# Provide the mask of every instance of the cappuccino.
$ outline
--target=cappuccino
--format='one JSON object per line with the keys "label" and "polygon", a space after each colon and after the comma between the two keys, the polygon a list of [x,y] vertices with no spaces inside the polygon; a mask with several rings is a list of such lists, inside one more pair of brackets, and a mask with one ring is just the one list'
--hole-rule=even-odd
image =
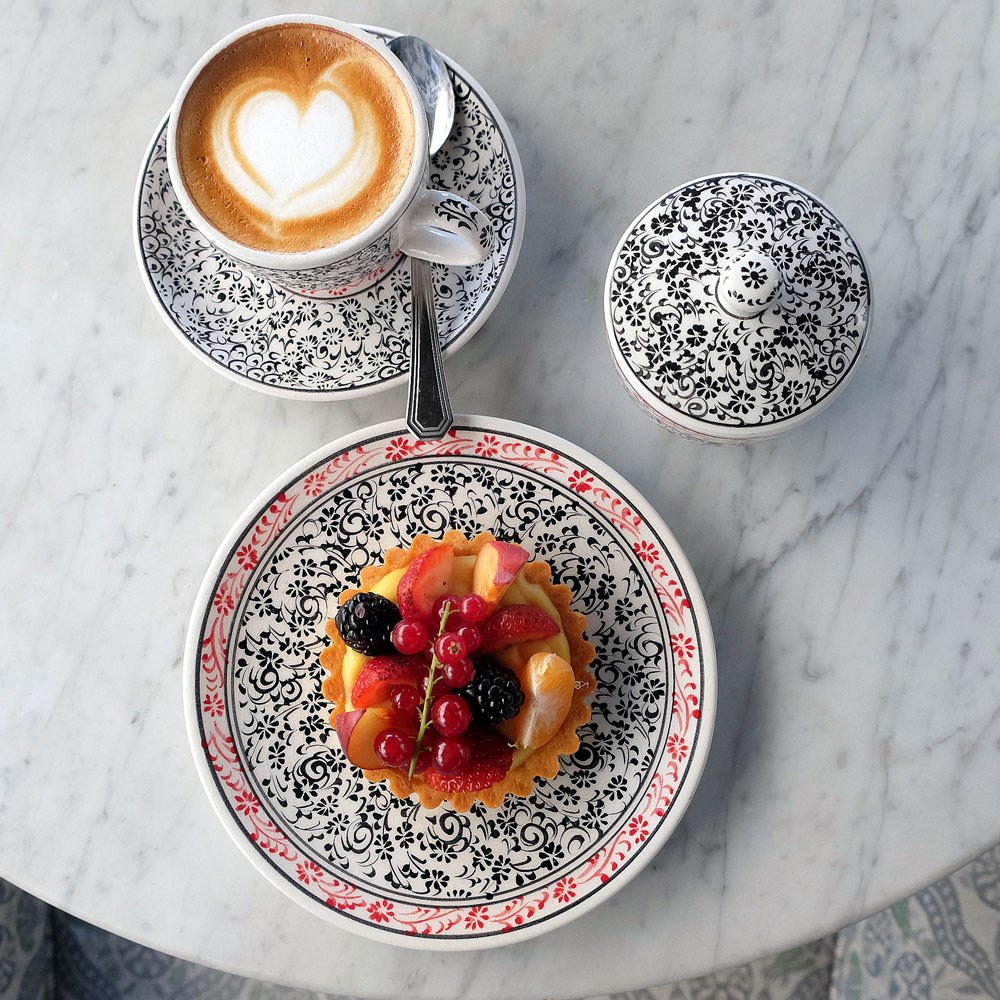
{"label": "cappuccino", "polygon": [[190,199],[207,221],[227,238],[243,246],[268,253],[296,253],[334,247],[364,231],[383,217],[406,183],[416,158],[414,112],[408,91],[391,65],[378,51],[353,36],[322,24],[290,22],[268,26],[241,36],[209,60],[191,84],[176,115],[176,158],[181,180]]}

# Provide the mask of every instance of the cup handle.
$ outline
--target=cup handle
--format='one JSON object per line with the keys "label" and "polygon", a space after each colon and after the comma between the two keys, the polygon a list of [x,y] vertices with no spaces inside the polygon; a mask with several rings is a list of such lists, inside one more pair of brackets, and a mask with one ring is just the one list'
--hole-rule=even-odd
{"label": "cup handle", "polygon": [[472,265],[482,261],[494,250],[494,233],[490,217],[476,206],[452,193],[431,189],[424,189],[418,193],[401,225],[399,250],[410,256],[447,265]]}

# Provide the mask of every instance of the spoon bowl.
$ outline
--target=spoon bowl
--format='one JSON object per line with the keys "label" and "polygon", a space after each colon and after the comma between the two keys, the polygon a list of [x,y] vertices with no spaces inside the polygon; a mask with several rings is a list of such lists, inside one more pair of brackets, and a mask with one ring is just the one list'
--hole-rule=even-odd
{"label": "spoon bowl", "polygon": [[432,157],[442,147],[453,127],[455,112],[455,95],[446,64],[437,51],[424,40],[412,35],[401,35],[387,41],[387,45],[409,72],[419,92],[427,120],[429,153]]}

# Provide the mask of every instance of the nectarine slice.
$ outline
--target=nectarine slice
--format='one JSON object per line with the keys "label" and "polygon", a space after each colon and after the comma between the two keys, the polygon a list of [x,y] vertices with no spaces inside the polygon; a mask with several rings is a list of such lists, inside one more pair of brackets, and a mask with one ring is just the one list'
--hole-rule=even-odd
{"label": "nectarine slice", "polygon": [[386,766],[375,752],[374,745],[378,735],[390,725],[386,715],[376,709],[360,709],[336,715],[335,728],[343,750],[352,764],[363,769],[377,769]]}
{"label": "nectarine slice", "polygon": [[473,569],[472,590],[490,604],[496,604],[530,558],[528,552],[518,545],[495,540],[485,544],[479,552]]}

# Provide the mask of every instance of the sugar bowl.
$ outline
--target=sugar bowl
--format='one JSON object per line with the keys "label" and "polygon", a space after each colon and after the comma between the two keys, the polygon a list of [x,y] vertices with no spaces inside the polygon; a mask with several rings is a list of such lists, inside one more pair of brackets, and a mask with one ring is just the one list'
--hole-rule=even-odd
{"label": "sugar bowl", "polygon": [[645,209],[625,232],[612,257],[606,282],[605,313],[611,352],[617,370],[630,394],[649,415],[674,432],[703,441],[729,442],[765,439],[803,424],[831,404],[853,375],[867,339],[872,314],[869,272],[859,245],[829,208],[814,195],[789,181],[754,173],[727,173],[701,178],[674,189]]}

